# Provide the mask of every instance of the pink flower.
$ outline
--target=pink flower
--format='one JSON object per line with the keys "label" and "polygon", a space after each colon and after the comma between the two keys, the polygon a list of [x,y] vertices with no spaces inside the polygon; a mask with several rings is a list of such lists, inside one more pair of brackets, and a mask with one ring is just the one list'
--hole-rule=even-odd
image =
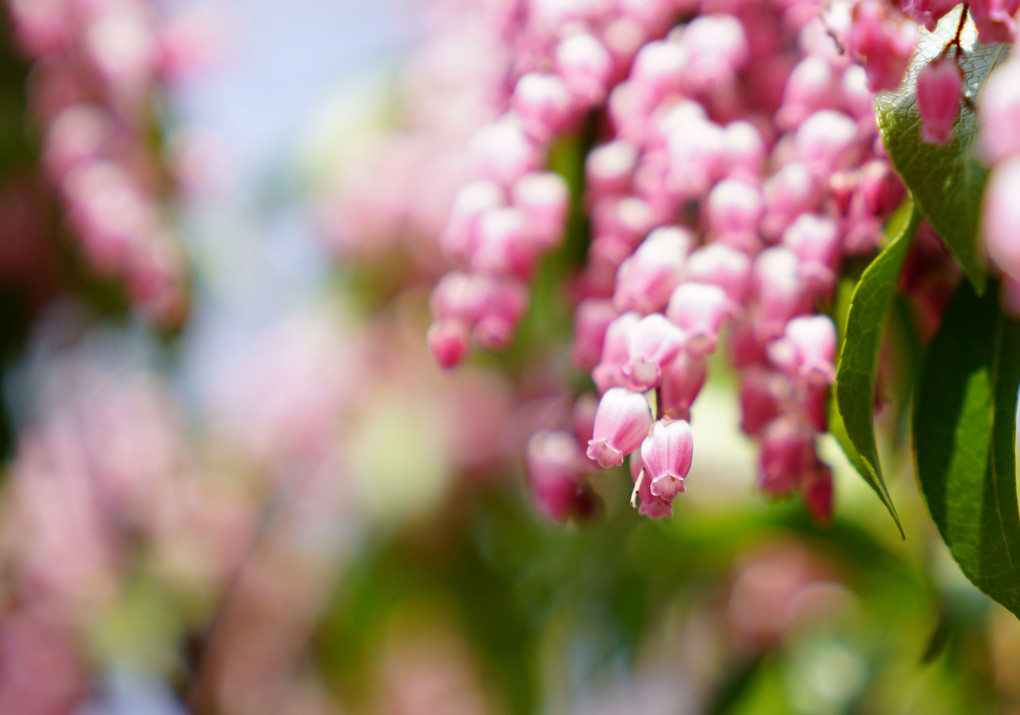
{"label": "pink flower", "polygon": [[794,318],[787,324],[783,338],[770,344],[768,350],[770,358],[787,374],[801,379],[812,385],[821,386],[831,384],[835,379],[835,370],[834,363],[837,339],[835,325],[828,315],[813,315]]}
{"label": "pink flower", "polygon": [[742,417],[740,429],[748,435],[757,435],[779,415],[782,400],[789,387],[789,380],[779,372],[758,367],[752,367],[741,371],[739,398]]}
{"label": "pink flower", "polygon": [[987,162],[995,163],[1011,155],[1020,154],[1020,132],[1016,131],[1020,123],[1020,60],[1014,57],[996,68],[989,77],[982,99],[981,110],[977,115],[980,128],[979,140],[982,153]]}
{"label": "pink flower", "polygon": [[813,467],[805,473],[803,487],[804,501],[811,516],[818,523],[824,525],[831,521],[833,509],[833,481],[831,467],[819,461]]}
{"label": "pink flower", "polygon": [[626,384],[622,369],[624,365],[630,359],[630,333],[640,320],[641,316],[633,311],[620,315],[610,322],[605,332],[600,362],[592,372],[592,376],[600,392],[606,392],[609,388]]}
{"label": "pink flower", "polygon": [[1020,154],[1004,160],[993,171],[987,185],[983,202],[982,230],[987,254],[1004,273],[1015,280],[1020,280],[1020,240],[1018,240],[1017,228],[1020,223]]}
{"label": "pink flower", "polygon": [[628,333],[628,359],[622,369],[627,385],[632,390],[643,391],[657,387],[660,381],[662,368],[676,357],[685,343],[685,334],[660,313],[653,313],[641,319]]}
{"label": "pink flower", "polygon": [[760,437],[760,462],[759,485],[763,492],[775,496],[785,496],[791,494],[801,482],[802,476],[814,458],[814,452],[812,435],[806,426],[789,417],[781,417],[768,425]]}
{"label": "pink flower", "polygon": [[625,194],[628,190],[638,158],[637,148],[631,143],[622,139],[617,140],[595,147],[588,155],[585,165],[587,201],[592,204],[607,196],[619,196]]}
{"label": "pink flower", "polygon": [[543,513],[553,521],[563,521],[574,512],[583,511],[589,506],[590,497],[583,485],[583,479],[591,467],[574,438],[568,431],[538,432],[529,441],[526,452],[525,467],[529,483]]}
{"label": "pink flower", "polygon": [[763,214],[763,201],[760,189],[744,180],[726,179],[716,184],[709,193],[706,211],[709,230],[716,235],[717,240],[745,251],[752,252],[757,250],[760,245],[758,234],[758,224]]}
{"label": "pink flower", "polygon": [[1015,17],[1020,6],[1020,0],[970,0],[970,10],[977,28],[980,41],[986,43],[1012,43],[1016,40],[1017,28]]}
{"label": "pink flower", "polygon": [[654,421],[649,405],[643,394],[633,392],[621,387],[614,387],[603,395],[596,413],[592,439],[588,443],[587,456],[604,468],[621,465],[624,457],[640,447]]}
{"label": "pink flower", "polygon": [[602,43],[594,36],[585,32],[572,35],[561,41],[556,50],[555,57],[556,70],[575,99],[584,105],[594,105],[603,101],[608,90],[609,82],[614,70],[612,57]]}
{"label": "pink flower", "polygon": [[751,263],[745,253],[731,246],[721,243],[712,243],[695,249],[688,258],[684,270],[684,276],[687,281],[717,286],[723,290],[735,305],[743,305],[749,295],[751,286]]}
{"label": "pink flower", "polygon": [[947,56],[927,64],[919,73],[917,79],[917,103],[922,121],[921,135],[924,141],[945,146],[951,140],[956,119],[959,114],[962,95],[962,75],[956,61]]}
{"label": "pink flower", "polygon": [[841,236],[835,222],[829,218],[812,214],[802,214],[787,229],[783,234],[782,243],[793,251],[799,259],[800,276],[807,286],[819,293],[826,294],[835,286],[836,270],[841,257]]}
{"label": "pink flower", "polygon": [[576,308],[574,318],[574,339],[571,351],[571,359],[574,365],[580,368],[589,370],[599,363],[602,358],[603,346],[608,327],[620,314],[613,306],[612,302],[606,299],[589,298],[581,302]]}
{"label": "pink flower", "polygon": [[707,361],[706,357],[685,351],[681,351],[674,360],[665,366],[662,370],[659,388],[659,398],[662,404],[663,416],[675,419],[689,419],[691,406],[703,386],[707,376]]}
{"label": "pink flower", "polygon": [[511,106],[521,119],[525,132],[538,142],[547,142],[557,133],[564,129],[572,118],[571,96],[562,80],[557,75],[532,72],[521,76],[518,80],[511,98]]}
{"label": "pink flower", "polygon": [[905,14],[926,27],[929,32],[934,31],[939,20],[958,4],[958,0],[906,0],[903,7]]}
{"label": "pink flower", "polygon": [[684,481],[691,468],[693,453],[693,434],[689,424],[684,420],[669,421],[661,420],[654,424],[651,434],[645,438],[641,446],[641,459],[645,473],[645,479],[650,481],[650,490],[653,495],[667,501],[674,499],[678,493],[684,491]]}
{"label": "pink flower", "polygon": [[858,125],[847,115],[832,109],[825,109],[810,115],[798,128],[794,136],[794,149],[797,159],[806,163],[816,175],[829,175],[833,171],[844,166],[858,141]]}
{"label": "pink flower", "polygon": [[917,35],[917,27],[889,6],[877,0],[862,0],[853,7],[853,22],[844,42],[852,57],[864,65],[872,91],[894,90],[899,86],[913,50]]}
{"label": "pink flower", "polygon": [[686,350],[695,354],[704,355],[715,351],[719,332],[725,322],[733,317],[733,305],[726,293],[718,286],[696,283],[683,283],[672,293],[667,310],[667,315],[687,336]]}
{"label": "pink flower", "polygon": [[427,339],[429,351],[438,365],[444,369],[449,369],[459,364],[467,353],[469,338],[469,330],[463,321],[454,319],[434,323],[428,328]]}
{"label": "pink flower", "polygon": [[629,464],[632,481],[636,484],[641,480],[637,487],[637,497],[641,503],[638,509],[640,515],[656,520],[672,516],[672,500],[666,500],[651,493],[651,479],[642,474],[643,466],[639,451],[630,456]]}
{"label": "pink flower", "polygon": [[561,240],[569,210],[569,187],[561,175],[553,172],[527,173],[515,183],[511,191],[513,204],[523,212],[526,232],[540,249],[545,250],[555,248]]}
{"label": "pink flower", "polygon": [[694,236],[685,228],[673,226],[664,226],[656,229],[649,234],[630,258],[624,261],[617,272],[613,303],[621,310],[634,310],[641,313],[650,313],[665,307],[673,290],[679,282],[685,259],[695,242]]}

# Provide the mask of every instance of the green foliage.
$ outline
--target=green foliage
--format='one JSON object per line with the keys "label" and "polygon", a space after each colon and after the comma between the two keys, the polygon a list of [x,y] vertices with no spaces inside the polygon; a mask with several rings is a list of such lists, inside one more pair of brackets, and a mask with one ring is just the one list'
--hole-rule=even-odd
{"label": "green foliage", "polygon": [[1020,529],[1014,460],[1015,418],[1020,371],[1020,325],[1002,316],[993,290],[980,299],[966,283],[960,286],[927,353],[915,397],[913,431],[920,485],[934,522],[965,575],[984,592],[1020,616]]}
{"label": "green foliage", "polygon": [[[959,8],[932,33],[923,32],[909,70],[899,90],[877,95],[875,105],[878,126],[892,163],[909,189],[921,211],[930,222],[963,267],[967,277],[979,294],[985,290],[986,276],[978,246],[978,229],[981,199],[989,171],[977,161],[974,144],[977,130],[977,113],[988,74],[1008,55],[1008,46],[974,44],[958,59],[964,78],[964,94],[967,99],[956,122],[952,141],[944,147],[922,142],[920,132],[920,117],[916,102],[916,77],[921,68],[942,53],[953,40],[959,13]],[[971,29],[964,39],[973,34]]]}
{"label": "green foliage", "polygon": [[864,272],[851,297],[838,365],[835,391],[838,410],[837,437],[849,456],[852,463],[886,506],[902,534],[903,529],[886,487],[879,461],[873,426],[873,408],[877,365],[889,309],[903,264],[917,229],[919,215],[915,205],[907,203],[890,222],[891,241]]}

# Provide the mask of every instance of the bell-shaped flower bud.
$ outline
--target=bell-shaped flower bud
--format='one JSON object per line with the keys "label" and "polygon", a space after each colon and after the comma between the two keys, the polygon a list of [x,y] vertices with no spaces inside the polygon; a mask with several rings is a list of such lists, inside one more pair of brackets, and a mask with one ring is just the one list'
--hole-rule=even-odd
{"label": "bell-shaped flower bud", "polygon": [[813,436],[808,427],[791,417],[780,417],[765,428],[760,437],[760,459],[759,486],[764,492],[773,496],[788,496],[800,485],[803,475],[814,461]]}
{"label": "bell-shaped flower bud", "polygon": [[453,319],[440,321],[432,324],[427,331],[427,341],[429,350],[433,358],[442,369],[449,369],[459,364],[467,353],[469,340],[469,328],[462,320]]}
{"label": "bell-shaped flower bud", "polygon": [[628,196],[621,198],[607,198],[600,201],[593,207],[591,220],[593,233],[596,239],[611,237],[617,239],[628,248],[628,256],[654,226],[654,218],[648,205],[644,200],[634,196]]}
{"label": "bell-shaped flower bud", "polygon": [[986,44],[1001,43],[1013,44],[1017,38],[1017,27],[1016,16],[1020,6],[1020,0],[975,0],[970,3],[970,11],[977,29],[979,41]]}
{"label": "bell-shaped flower bud", "polygon": [[554,74],[530,72],[521,76],[517,82],[510,100],[511,106],[520,118],[524,131],[537,142],[546,143],[557,133],[564,129],[570,121],[573,114],[571,96],[562,79]]}
{"label": "bell-shaped flower bud", "polygon": [[685,117],[670,128],[667,140],[668,151],[671,159],[671,166],[667,178],[667,186],[672,193],[683,200],[703,197],[718,176],[725,161],[725,134],[721,127],[709,120],[692,116]]}
{"label": "bell-shaped flower bud", "polygon": [[628,312],[611,321],[606,329],[600,363],[592,370],[592,377],[600,392],[604,393],[612,387],[625,385],[626,381],[622,369],[624,365],[630,358],[630,333],[640,320],[641,316],[634,312]]}
{"label": "bell-shaped flower bud", "polygon": [[777,114],[776,121],[783,128],[795,128],[806,118],[817,111],[838,105],[840,90],[839,78],[831,65],[825,58],[815,55],[809,55],[798,63],[790,74],[784,87],[782,104]]}
{"label": "bell-shaped flower bud", "polygon": [[695,249],[689,256],[684,267],[683,276],[686,281],[717,286],[723,290],[734,304],[739,306],[744,304],[750,292],[751,286],[751,262],[743,251],[722,243],[712,243]]}
{"label": "bell-shaped flower bud", "polygon": [[719,287],[712,285],[684,282],[672,293],[667,309],[667,317],[687,335],[686,350],[697,355],[705,355],[716,350],[719,333],[724,324],[734,316],[734,306],[725,292]]}
{"label": "bell-shaped flower bud", "polygon": [[594,422],[599,402],[599,398],[591,392],[586,392],[579,396],[574,405],[571,413],[572,433],[578,445],[585,445],[593,438]]}
{"label": "bell-shaped flower bud", "polygon": [[935,30],[939,20],[958,4],[957,0],[906,0],[903,6],[904,13],[926,28],[930,32]]}
{"label": "bell-shaped flower bud", "polygon": [[568,36],[560,42],[555,51],[555,64],[557,72],[563,80],[567,88],[577,101],[586,106],[592,106],[600,103],[604,100],[614,69],[612,57],[604,45],[591,33],[584,32]]}
{"label": "bell-shaped flower bud", "polygon": [[469,149],[485,177],[505,186],[509,186],[526,173],[538,170],[542,161],[538,149],[524,131],[516,117],[512,115],[506,115],[496,121],[485,125],[474,133],[470,140]]}
{"label": "bell-shaped flower bud", "polygon": [[563,431],[543,431],[535,434],[528,443],[525,459],[525,469],[529,484],[540,509],[552,521],[564,521],[572,514],[590,509],[591,498],[582,481],[592,468],[571,433]]}
{"label": "bell-shaped flower bud", "polygon": [[715,185],[708,196],[706,213],[709,230],[716,236],[717,241],[751,253],[755,252],[761,244],[758,234],[758,225],[764,210],[761,190],[756,186],[741,180],[733,179],[726,179]]}
{"label": "bell-shaped flower bud", "polygon": [[631,181],[638,159],[638,150],[631,142],[621,139],[594,147],[588,155],[585,166],[587,200],[591,206],[602,198],[610,196],[622,196],[629,190]]}
{"label": "bell-shaped flower bud", "polygon": [[801,379],[814,386],[822,386],[830,384],[835,380],[835,369],[834,364],[837,338],[835,326],[831,318],[825,315],[795,317],[787,324],[783,338],[772,343],[768,347],[769,356],[776,365],[790,376]]}
{"label": "bell-shaped flower bud", "polygon": [[603,346],[608,326],[618,317],[619,313],[610,300],[604,299],[590,298],[584,300],[577,306],[574,316],[574,339],[571,351],[572,364],[580,368],[590,370],[602,359]]}
{"label": "bell-shaped flower bud", "polygon": [[906,192],[901,179],[886,159],[873,159],[861,166],[857,173],[857,182],[856,191],[860,196],[865,210],[873,216],[886,216],[890,214],[901,204]]}
{"label": "bell-shaped flower bud", "polygon": [[689,60],[682,79],[685,90],[692,93],[718,91],[735,81],[738,72],[745,66],[750,56],[750,50],[743,24],[733,16],[721,14],[700,15],[688,24],[681,35],[681,41],[688,51]]}
{"label": "bell-shaped flower bud", "polygon": [[823,525],[827,524],[831,521],[833,509],[833,477],[831,467],[819,461],[803,475],[803,498],[809,513],[816,523]]}
{"label": "bell-shaped flower bud", "polygon": [[1015,56],[1000,65],[990,74],[982,97],[980,111],[977,116],[980,128],[979,141],[982,155],[989,164],[993,164],[1011,155],[1020,154],[1020,133],[1016,129],[1020,124],[1020,58]]}
{"label": "bell-shaped flower bud", "polygon": [[922,120],[921,135],[925,142],[941,145],[948,144],[952,137],[954,125],[960,111],[963,82],[961,71],[955,60],[948,55],[929,63],[918,73],[916,93],[918,109]]}
{"label": "bell-shaped flower bud", "polygon": [[628,358],[622,369],[627,386],[632,390],[645,391],[658,386],[663,366],[672,361],[684,346],[685,334],[661,313],[653,313],[641,319],[628,333]]}
{"label": "bell-shaped flower bud", "polygon": [[468,183],[461,187],[455,196],[445,225],[439,236],[439,246],[449,258],[466,263],[477,244],[477,226],[480,216],[488,211],[505,205],[505,195],[501,186],[492,180],[477,180]]}
{"label": "bell-shaped flower bud", "polygon": [[617,273],[613,302],[619,310],[632,310],[645,314],[662,309],[667,303],[672,292],[679,282],[685,259],[695,242],[693,235],[685,228],[674,226],[658,227],[650,233],[631,256],[622,263]]}
{"label": "bell-shaped flower bud", "polygon": [[742,417],[740,427],[743,432],[750,435],[757,435],[779,415],[784,396],[789,392],[789,380],[779,372],[755,366],[741,371],[739,397]]}
{"label": "bell-shaped flower bud", "polygon": [[802,214],[783,233],[782,244],[791,250],[798,256],[800,275],[808,289],[820,295],[827,295],[835,285],[836,271],[841,255],[841,238],[838,225],[829,218],[811,214]]}
{"label": "bell-shaped flower bud", "polygon": [[794,136],[794,151],[797,159],[805,163],[816,176],[829,176],[832,172],[846,164],[858,141],[858,131],[856,122],[847,115],[833,109],[826,109],[814,113],[799,126]]}
{"label": "bell-shaped flower bud", "polygon": [[741,120],[729,123],[724,129],[723,159],[721,169],[722,175],[756,182],[760,179],[767,152],[761,133],[751,122]]}
{"label": "bell-shaped flower bud", "polygon": [[779,246],[769,248],[761,252],[756,259],[752,268],[752,275],[758,320],[756,328],[759,335],[768,338],[778,337],[783,331],[787,322],[793,317],[806,309],[807,298],[803,283],[800,277],[800,267],[798,257],[788,248]]}
{"label": "bell-shaped flower bud", "polygon": [[762,233],[767,239],[777,239],[799,214],[816,211],[821,203],[821,188],[819,183],[811,173],[807,163],[798,161],[791,161],[766,179],[763,189],[765,206],[765,213],[760,225]]}
{"label": "bell-shaped flower bud", "polygon": [[702,355],[693,354],[687,351],[681,351],[674,360],[665,366],[662,370],[659,388],[659,395],[664,417],[690,420],[690,408],[706,381],[708,368],[707,358]]}
{"label": "bell-shaped flower bud", "polygon": [[690,426],[686,420],[659,420],[654,424],[651,434],[646,437],[641,446],[641,459],[645,474],[645,479],[650,480],[650,492],[661,499],[671,501],[681,492],[685,490],[684,481],[691,468],[693,453],[693,434]]}
{"label": "bell-shaped flower bud", "polygon": [[638,52],[631,69],[629,81],[635,86],[649,106],[655,106],[666,98],[679,92],[683,73],[688,61],[688,51],[685,45],[678,42],[666,40],[647,42]]}
{"label": "bell-shaped flower bud", "polygon": [[917,27],[892,7],[878,0],[862,0],[855,4],[853,21],[843,42],[851,56],[865,67],[871,91],[895,90],[899,86],[912,54],[917,36]]}
{"label": "bell-shaped flower bud", "polygon": [[640,458],[640,452],[635,452],[630,456],[629,465],[632,480],[636,485],[636,494],[631,497],[633,506],[635,497],[639,500],[638,513],[651,519],[656,520],[672,516],[672,500],[665,500],[651,493],[651,480],[643,472],[643,464]]}
{"label": "bell-shaped flower bud", "polygon": [[603,395],[596,413],[592,439],[588,443],[587,456],[604,468],[622,465],[624,457],[639,448],[654,421],[648,402],[643,394],[633,392],[621,387],[614,387]]}
{"label": "bell-shaped flower bud", "polygon": [[514,207],[505,207],[486,211],[479,219],[477,229],[477,243],[470,259],[471,267],[477,271],[494,275],[512,275],[526,281],[533,272],[538,253],[536,244],[531,241],[526,229],[525,215],[521,209]]}
{"label": "bell-shaped flower bud", "polygon": [[1017,235],[1017,228],[1020,224],[1020,175],[1020,154],[1001,162],[992,173],[987,185],[983,202],[982,230],[986,251],[991,260],[1008,276],[1016,280],[1020,280],[1020,242]]}
{"label": "bell-shaped flower bud", "polygon": [[461,272],[451,271],[443,276],[435,286],[430,297],[430,306],[432,317],[439,321],[456,319],[470,326],[477,322],[485,299],[485,292],[483,288],[483,281],[474,276]]}
{"label": "bell-shaped flower bud", "polygon": [[485,349],[494,350],[502,349],[508,345],[528,303],[528,292],[526,286],[512,278],[496,278],[480,275],[474,278],[480,285],[482,300],[473,334],[478,343]]}
{"label": "bell-shaped flower bud", "polygon": [[547,250],[556,247],[561,240],[569,210],[569,188],[565,180],[560,174],[553,172],[529,173],[521,178],[514,184],[512,191],[512,203],[523,212],[527,233],[540,249]]}

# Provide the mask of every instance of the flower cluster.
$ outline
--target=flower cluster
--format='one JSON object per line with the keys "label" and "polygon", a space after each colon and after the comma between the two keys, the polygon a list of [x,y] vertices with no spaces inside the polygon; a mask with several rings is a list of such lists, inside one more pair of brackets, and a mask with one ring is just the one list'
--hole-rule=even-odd
{"label": "flower cluster", "polygon": [[156,141],[158,97],[163,81],[183,71],[199,50],[186,25],[161,18],[156,4],[145,0],[121,0],[97,3],[80,0],[8,0],[7,5],[16,42],[32,63],[29,86],[29,108],[41,135],[43,171],[58,194],[68,227],[77,237],[82,251],[94,271],[123,280],[130,302],[159,324],[176,325],[183,319],[186,306],[184,259],[171,222],[169,201],[176,179],[167,168],[168,160]]}
{"label": "flower cluster", "polygon": [[889,9],[866,0],[844,5],[852,52],[844,53],[832,35],[839,7],[789,0],[755,3],[730,0],[642,4],[642,11],[627,3],[533,3],[518,13],[490,11],[511,53],[500,85],[489,94],[503,97],[500,111],[467,142],[468,177],[453,200],[438,244],[458,268],[444,277],[433,291],[430,347],[439,364],[448,367],[462,361],[471,342],[489,349],[506,345],[526,308],[528,283],[541,253],[555,249],[568,211],[568,186],[544,168],[554,141],[586,141],[583,196],[575,208],[590,217],[587,260],[569,289],[575,309],[572,363],[590,373],[601,399],[593,416],[588,399],[579,400],[572,431],[541,432],[527,452],[529,472],[547,513],[562,516],[584,505],[585,456],[603,468],[621,465],[628,455],[642,514],[668,516],[692,462],[691,406],[706,379],[713,353],[725,352],[740,375],[741,428],[761,444],[758,486],[772,496],[802,492],[811,513],[824,521],[831,511],[831,472],[815,452],[815,436],[826,429],[826,399],[835,372],[836,328],[827,312],[844,256],[869,253],[880,243],[883,224],[905,194],[880,147],[871,104],[874,90],[898,82],[915,38],[899,34],[907,19],[891,29],[871,16]]}

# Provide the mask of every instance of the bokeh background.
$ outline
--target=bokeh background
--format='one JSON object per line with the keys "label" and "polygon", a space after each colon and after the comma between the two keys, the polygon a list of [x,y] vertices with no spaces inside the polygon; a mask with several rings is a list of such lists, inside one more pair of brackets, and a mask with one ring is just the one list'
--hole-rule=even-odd
{"label": "bokeh background", "polygon": [[1020,712],[1020,625],[965,582],[930,526],[902,454],[891,486],[909,538],[902,541],[885,511],[832,444],[822,445],[836,476],[836,518],[820,528],[794,503],[768,503],[753,489],[754,451],[738,429],[733,380],[721,363],[694,410],[697,462],[672,520],[649,522],[627,506],[630,481],[615,470],[596,479],[587,516],[563,523],[547,518],[525,484],[521,456],[534,425],[566,409],[556,392],[570,319],[552,295],[541,296],[512,350],[443,374],[427,354],[428,290],[443,269],[434,247],[416,241],[416,229],[433,224],[458,167],[424,182],[407,179],[446,148],[417,141],[411,128],[438,125],[446,142],[462,141],[471,117],[451,112],[442,82],[485,72],[492,49],[466,31],[436,37],[437,17],[457,4],[404,0],[193,0],[6,0],[0,61],[0,312],[4,409],[0,506],[0,713],[174,714],[881,713]]}

